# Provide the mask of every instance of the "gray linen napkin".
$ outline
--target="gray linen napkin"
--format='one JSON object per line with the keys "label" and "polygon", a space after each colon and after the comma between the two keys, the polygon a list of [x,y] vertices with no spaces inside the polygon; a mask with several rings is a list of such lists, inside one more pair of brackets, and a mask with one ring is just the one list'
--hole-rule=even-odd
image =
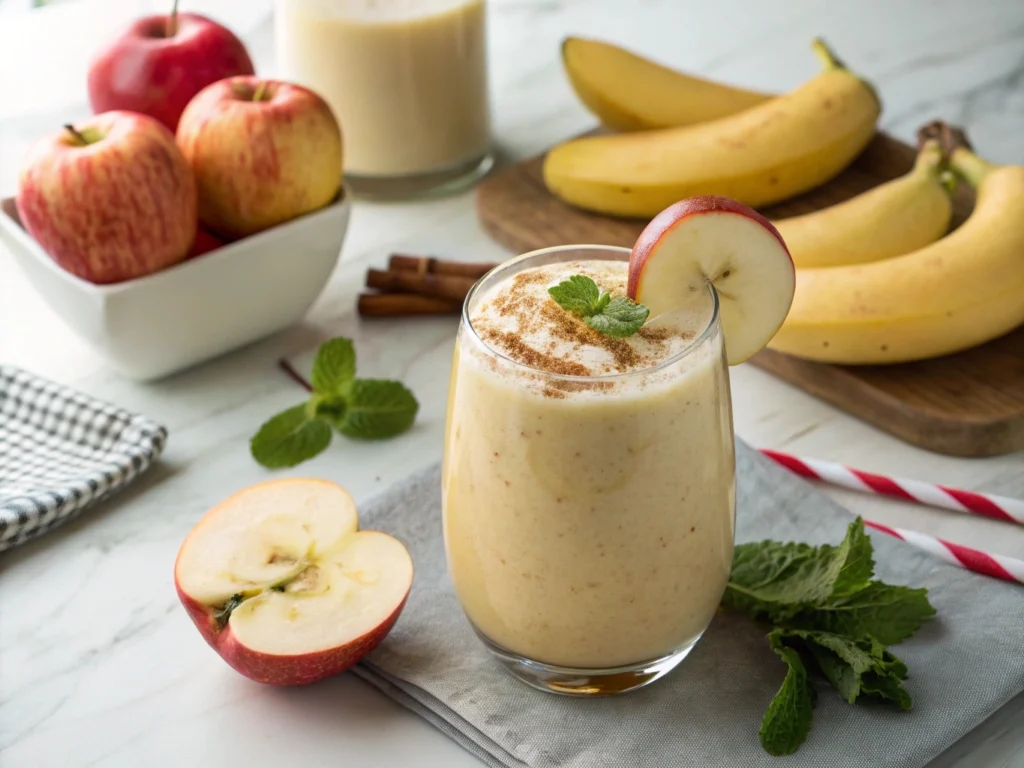
{"label": "gray linen napkin", "polygon": [[[488,765],[500,768],[669,768],[675,766],[900,767],[922,766],[1024,689],[1024,589],[959,570],[881,534],[872,534],[879,577],[893,583],[926,587],[939,615],[896,651],[911,667],[907,686],[914,699],[914,710],[903,714],[881,706],[847,705],[831,690],[821,689],[811,734],[795,756],[773,759],[759,745],[758,730],[763,713],[784,677],[785,667],[766,645],[764,631],[744,616],[721,612],[688,658],[671,674],[648,688],[622,696],[596,700],[571,699],[535,691],[510,677],[489,656],[470,628],[453,594],[446,572],[441,527],[439,469],[435,467],[396,485],[371,501],[361,514],[363,528],[386,530],[404,541],[412,552],[417,574],[407,607],[389,638],[354,672],[435,725]],[[852,517],[806,483],[775,466],[741,443],[738,447],[738,541],[775,539],[838,543]]]}

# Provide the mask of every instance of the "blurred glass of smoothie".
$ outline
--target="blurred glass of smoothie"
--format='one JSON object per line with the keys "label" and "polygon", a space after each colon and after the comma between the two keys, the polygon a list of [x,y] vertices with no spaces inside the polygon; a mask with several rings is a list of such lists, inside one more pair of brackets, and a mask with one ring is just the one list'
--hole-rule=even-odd
{"label": "blurred glass of smoothie", "polygon": [[341,123],[345,141],[344,167],[349,184],[358,193],[382,197],[405,197],[463,186],[482,176],[492,165],[484,0],[275,0],[275,34],[277,65],[282,77],[312,88],[327,100]]}

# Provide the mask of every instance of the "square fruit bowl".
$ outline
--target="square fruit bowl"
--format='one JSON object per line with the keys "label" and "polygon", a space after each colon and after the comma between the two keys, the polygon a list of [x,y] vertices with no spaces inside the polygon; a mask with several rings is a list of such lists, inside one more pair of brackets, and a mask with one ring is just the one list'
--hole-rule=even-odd
{"label": "square fruit bowl", "polygon": [[138,380],[155,380],[279,331],[302,318],[324,288],[340,254],[350,215],[350,195],[344,190],[337,200],[327,207],[147,276],[115,284],[97,285],[80,279],[59,267],[21,226],[13,197],[0,201],[0,241],[8,246],[28,278],[53,309],[82,338],[124,376]]}

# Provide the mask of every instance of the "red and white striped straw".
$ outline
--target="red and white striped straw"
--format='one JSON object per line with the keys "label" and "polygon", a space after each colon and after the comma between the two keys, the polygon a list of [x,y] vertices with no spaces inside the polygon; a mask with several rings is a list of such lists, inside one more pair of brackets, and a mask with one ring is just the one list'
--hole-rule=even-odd
{"label": "red and white striped straw", "polygon": [[953,565],[990,577],[1024,585],[1024,561],[1004,556],[988,553],[914,531],[890,527],[876,522],[864,521],[865,526],[897,538],[917,548],[934,555]]}
{"label": "red and white striped straw", "polygon": [[[946,486],[912,480],[891,478],[850,468],[831,462],[801,458],[769,449],[761,449],[762,453],[787,469],[801,476],[864,492],[879,494],[927,505],[1018,523],[1024,525],[1024,503],[1014,499],[950,488]],[[990,577],[1024,585],[1024,561],[1000,555],[991,554],[919,532],[892,527],[872,521],[865,521],[866,526],[899,539],[914,547],[934,555],[955,566]]]}
{"label": "red and white striped straw", "polygon": [[1024,525],[1024,501],[993,495],[953,488],[939,484],[901,478],[893,478],[855,469],[833,462],[797,457],[786,453],[762,448],[762,453],[784,467],[801,476],[858,491],[883,495],[930,506]]}

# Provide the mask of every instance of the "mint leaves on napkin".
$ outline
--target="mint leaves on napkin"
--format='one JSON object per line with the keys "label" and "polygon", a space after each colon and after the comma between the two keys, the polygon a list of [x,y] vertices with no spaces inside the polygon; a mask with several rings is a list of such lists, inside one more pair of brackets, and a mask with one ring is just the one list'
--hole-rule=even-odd
{"label": "mint leaves on napkin", "polygon": [[269,468],[292,467],[322,452],[332,441],[332,427],[347,437],[358,439],[382,439],[400,434],[412,426],[419,406],[412,393],[398,381],[356,378],[356,354],[352,342],[344,338],[336,338],[322,344],[318,349],[311,377],[312,395],[307,402],[285,410],[265,422],[250,442],[251,455],[262,465]]}
{"label": "mint leaves on napkin", "polygon": [[910,709],[913,701],[901,682],[909,676],[906,665],[886,649],[910,637],[935,611],[926,597],[927,590],[891,585],[872,579],[874,568],[872,545],[858,517],[839,546],[763,541],[736,546],[731,576],[722,602],[725,607],[746,612],[754,618],[775,625],[768,635],[769,646],[788,666],[787,676],[763,718],[760,733],[762,747],[774,756],[795,753],[811,729],[816,692],[810,674],[817,673],[824,677],[848,703],[871,701],[887,703],[902,710]]}

